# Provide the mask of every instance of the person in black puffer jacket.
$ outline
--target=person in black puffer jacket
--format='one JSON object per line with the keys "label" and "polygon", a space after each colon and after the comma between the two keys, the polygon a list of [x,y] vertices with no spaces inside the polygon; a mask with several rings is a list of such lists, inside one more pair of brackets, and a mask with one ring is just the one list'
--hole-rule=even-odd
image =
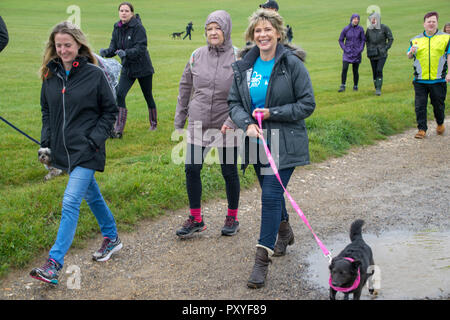
{"label": "person in black puffer jacket", "polygon": [[33,269],[30,274],[33,278],[49,283],[57,284],[60,271],[64,263],[64,257],[71,245],[74,238],[82,200],[85,199],[98,222],[104,239],[101,249],[94,253],[93,259],[97,261],[107,261],[115,251],[122,249],[122,244],[117,234],[117,229],[114,217],[103,198],[94,176],[96,171],[104,171],[105,161],[105,144],[117,114],[117,105],[103,70],[96,65],[97,62],[89,47],[85,36],[77,26],[66,21],[59,24],[53,29],[46,47],[40,72],[42,80],[41,99],[42,122],[41,147],[51,148],[52,166],[69,172],[69,178],[62,202],[61,220],[56,240],[49,253],[48,261],[41,267]]}
{"label": "person in black puffer jacket", "polygon": [[125,100],[127,94],[136,80],[138,80],[147,103],[149,115],[150,130],[155,130],[157,127],[157,116],[156,105],[152,93],[152,81],[154,70],[147,48],[147,38],[145,29],[138,14],[134,15],[134,8],[132,4],[128,2],[124,2],[119,5],[119,21],[115,23],[109,48],[100,50],[99,54],[104,57],[111,57],[118,55],[121,59],[123,65],[117,91],[117,101],[119,108],[119,114],[114,129],[113,137],[121,138],[122,137],[127,117],[127,110]]}

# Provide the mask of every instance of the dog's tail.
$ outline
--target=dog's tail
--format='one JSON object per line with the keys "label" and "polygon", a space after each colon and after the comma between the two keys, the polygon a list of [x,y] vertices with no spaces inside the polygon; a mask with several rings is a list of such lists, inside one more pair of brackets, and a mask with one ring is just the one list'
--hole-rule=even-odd
{"label": "dog's tail", "polygon": [[364,224],[364,220],[358,219],[359,220],[355,220],[351,225],[350,230],[350,239],[352,242],[357,239],[362,238],[362,227]]}

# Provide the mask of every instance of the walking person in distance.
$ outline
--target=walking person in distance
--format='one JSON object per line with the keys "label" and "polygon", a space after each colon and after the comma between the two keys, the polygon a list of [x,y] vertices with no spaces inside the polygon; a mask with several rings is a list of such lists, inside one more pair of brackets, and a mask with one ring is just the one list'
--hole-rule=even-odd
{"label": "walking person in distance", "polygon": [[122,137],[126,123],[128,111],[125,100],[128,93],[135,81],[138,80],[141,89],[147,104],[150,130],[156,130],[157,126],[157,110],[152,91],[152,82],[154,70],[147,48],[147,41],[146,30],[143,25],[139,15],[134,13],[134,8],[132,4],[128,2],[122,2],[118,8],[120,20],[114,24],[111,41],[109,47],[105,49],[101,49],[99,53],[103,57],[112,57],[116,55],[120,57],[122,64],[122,69],[117,90],[117,102],[119,109],[119,114],[114,127],[113,137],[118,138]]}

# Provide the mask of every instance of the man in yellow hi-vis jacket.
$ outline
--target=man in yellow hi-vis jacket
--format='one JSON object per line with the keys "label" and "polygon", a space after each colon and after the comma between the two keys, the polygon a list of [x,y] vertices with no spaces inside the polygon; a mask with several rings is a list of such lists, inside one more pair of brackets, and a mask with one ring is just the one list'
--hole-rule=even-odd
{"label": "man in yellow hi-vis jacket", "polygon": [[446,82],[450,82],[450,74],[447,74],[447,70],[450,63],[450,50],[449,45],[450,39],[450,35],[439,31],[438,28],[438,12],[429,12],[424,17],[424,32],[415,37],[410,40],[410,46],[407,53],[409,59],[414,58],[414,78],[413,83],[415,91],[415,106],[416,118],[419,132],[414,137],[422,140],[426,136],[427,126],[427,106],[428,96],[430,96],[431,103],[433,106],[434,115],[437,123],[437,134],[442,135],[445,130],[444,124],[445,112],[445,101],[447,90],[447,86]]}

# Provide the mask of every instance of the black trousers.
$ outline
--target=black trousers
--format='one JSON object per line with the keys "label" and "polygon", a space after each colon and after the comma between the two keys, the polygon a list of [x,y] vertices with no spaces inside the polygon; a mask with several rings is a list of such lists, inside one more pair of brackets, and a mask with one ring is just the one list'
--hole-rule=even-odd
{"label": "black trousers", "polygon": [[118,86],[117,91],[117,102],[118,106],[122,108],[126,108],[125,99],[129,91],[136,80],[137,79],[140,85],[142,92],[147,103],[148,108],[152,109],[157,107],[156,106],[152,93],[152,78],[153,74],[144,77],[136,78],[131,78],[126,74],[126,70],[122,69]]}
{"label": "black trousers", "polygon": [[[210,149],[210,148],[200,146],[187,143],[187,150],[185,167],[187,192],[190,206],[190,209],[194,209],[201,208],[201,201],[202,189],[201,172],[205,158]],[[240,192],[240,184],[237,167],[238,147],[224,148],[219,147],[218,150],[222,174],[225,181],[228,204],[228,209],[238,209]]]}
{"label": "black trousers", "polygon": [[428,95],[430,98],[430,100],[433,107],[434,116],[437,123],[439,125],[443,124],[445,117],[445,101],[447,90],[447,84],[446,82],[431,84],[418,83],[414,81],[413,83],[415,92],[415,108],[417,124],[418,129],[421,130],[427,131],[427,111]]}
{"label": "black trousers", "polygon": [[346,61],[343,61],[343,66],[341,76],[341,84],[346,84],[347,75],[348,69],[350,64],[352,64],[353,78],[353,80],[354,86],[358,86],[359,78],[359,63],[351,63]]}
{"label": "black trousers", "polygon": [[382,78],[383,76],[383,69],[387,58],[380,58],[382,59],[378,59],[374,60],[375,59],[370,59],[371,66],[372,68],[373,80],[375,80],[378,78]]}

